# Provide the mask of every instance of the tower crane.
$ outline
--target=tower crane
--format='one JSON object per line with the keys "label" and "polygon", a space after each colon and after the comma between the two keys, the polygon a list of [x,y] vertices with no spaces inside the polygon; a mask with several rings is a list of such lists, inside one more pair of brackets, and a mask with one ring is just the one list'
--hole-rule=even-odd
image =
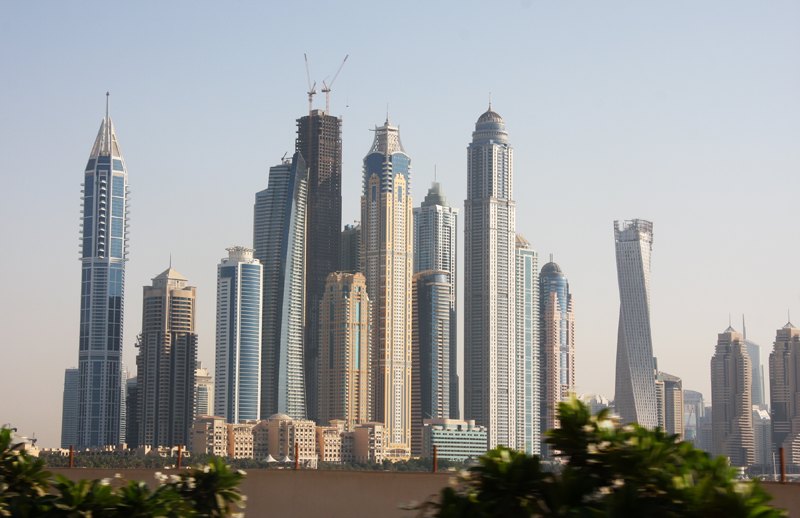
{"label": "tower crane", "polygon": [[338,76],[346,61],[349,56],[349,53],[344,59],[342,63],[333,78],[330,85],[327,85],[323,79],[323,87],[322,92],[326,92],[326,114],[329,113],[329,103],[331,88],[334,82]]}
{"label": "tower crane", "polygon": [[312,86],[310,78],[309,68],[308,64],[307,55],[304,53],[305,62],[309,89],[308,93],[309,97],[309,115],[310,117],[313,110],[313,95],[317,94],[316,85],[316,80]]}

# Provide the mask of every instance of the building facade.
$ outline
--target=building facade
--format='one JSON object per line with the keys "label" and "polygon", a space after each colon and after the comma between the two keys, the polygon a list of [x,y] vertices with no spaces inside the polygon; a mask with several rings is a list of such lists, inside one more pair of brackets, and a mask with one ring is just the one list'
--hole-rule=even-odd
{"label": "building facade", "polygon": [[513,150],[509,143],[504,121],[491,107],[478,118],[467,153],[468,193],[465,201],[464,346],[464,408],[465,418],[487,428],[490,449],[500,444],[517,449],[516,355],[515,204],[513,197]]}
{"label": "building facade", "polygon": [[647,428],[656,428],[658,421],[656,402],[653,353],[650,318],[650,270],[653,235],[652,222],[635,219],[628,221],[615,221],[614,226],[617,272],[620,297],[620,310],[617,347],[615,407],[623,423],[636,422]]}
{"label": "building facade", "polygon": [[742,335],[729,326],[724,332],[719,334],[715,353],[711,360],[713,453],[728,457],[732,466],[745,467],[755,463],[755,451],[751,391],[751,366]]}
{"label": "building facade", "polygon": [[453,324],[450,320],[452,307],[451,303],[452,281],[448,271],[439,270],[419,272],[412,277],[412,295],[413,299],[412,320],[412,384],[411,416],[412,422],[411,455],[419,457],[422,453],[423,419],[449,419],[450,407],[451,339]]}
{"label": "building facade", "polygon": [[202,363],[197,360],[195,371],[195,415],[214,415],[213,402],[214,404],[214,385],[213,378],[207,368],[202,367]]}
{"label": "building facade", "polygon": [[680,440],[683,441],[685,432],[684,407],[684,393],[682,387],[682,379],[676,376],[661,371],[657,371],[655,377],[658,406],[658,426],[668,434],[674,435],[678,435]]}
{"label": "building facade", "polygon": [[65,370],[64,390],[63,394],[62,411],[61,448],[68,448],[77,444],[77,425],[78,407],[80,370],[75,368],[70,368]]}
{"label": "building facade", "polygon": [[[315,370],[318,364],[318,335],[319,321],[317,312],[325,289],[326,279],[329,273],[339,270],[340,256],[342,213],[341,188],[342,162],[341,119],[321,110],[315,110],[297,120],[297,135],[295,151],[301,154],[308,169],[307,206],[307,240],[314,245],[308,248],[305,267],[306,288],[305,304],[306,332],[304,358],[308,400],[307,411],[311,419],[316,419],[318,380]],[[305,417],[288,412],[295,418]],[[282,413],[286,410],[279,409],[273,411]]]}
{"label": "building facade", "polygon": [[297,419],[304,419],[307,414],[307,398],[305,354],[304,342],[306,338],[306,253],[307,208],[308,169],[302,155],[297,151],[291,160],[270,168],[268,188],[256,194],[254,213],[254,237],[255,257],[263,266],[261,370],[261,400],[260,415],[265,416],[277,413],[286,413]]}
{"label": "building facade", "polygon": [[125,400],[126,408],[126,443],[129,448],[139,448],[139,430],[138,421],[139,417],[138,410],[138,381],[136,375],[126,379],[126,396]]}
{"label": "building facade", "polygon": [[[761,409],[754,405],[753,410],[753,416],[755,464],[762,466],[773,466],[772,426],[770,415],[766,410]],[[767,472],[772,471],[770,468]]]}
{"label": "building facade", "polygon": [[748,355],[750,358],[752,370],[752,395],[753,405],[766,410],[768,407],[764,384],[764,369],[761,363],[761,346],[747,338],[744,314],[742,318],[743,328],[742,332]]}
{"label": "building facade", "polygon": [[198,337],[195,331],[196,297],[196,288],[188,285],[188,280],[170,267],[152,280],[152,286],[143,286],[143,302],[142,331],[137,343],[137,405],[138,445],[154,447],[184,445],[189,444],[194,417],[195,391],[195,368],[197,353]]}
{"label": "building facade", "polygon": [[319,378],[317,400],[319,407],[316,413],[319,424],[329,424],[335,420],[342,421],[347,430],[351,430],[358,424],[368,422],[371,400],[370,359],[370,327],[371,323],[370,302],[367,292],[365,277],[360,273],[345,273],[335,272],[328,275],[324,296],[320,302],[319,319],[320,323],[319,336],[318,374]]}
{"label": "building facade", "polygon": [[84,173],[81,233],[81,302],[80,307],[78,401],[75,436],[75,446],[82,449],[122,443],[124,393],[122,357],[123,306],[125,266],[128,250],[128,180],[126,167],[108,111],[107,103],[106,117],[102,121]]}
{"label": "building facade", "polygon": [[518,449],[523,450],[530,455],[541,454],[541,433],[540,410],[541,399],[539,326],[540,322],[539,303],[540,294],[538,262],[538,256],[529,243],[521,234],[516,235],[516,275],[516,348],[517,366],[516,370],[517,404],[517,425]]}
{"label": "building facade", "polygon": [[787,465],[800,465],[800,416],[800,330],[794,328],[792,323],[788,322],[785,326],[777,330],[776,337],[769,359],[770,393],[770,405],[772,429],[772,437],[776,451],[780,448],[784,448],[785,457]]}
{"label": "building facade", "polygon": [[433,182],[421,206],[413,209],[414,234],[414,250],[414,274],[426,271],[447,271],[451,288],[450,292],[449,341],[449,419],[459,419],[460,415],[457,326],[457,292],[458,209],[451,207],[443,193],[441,183]]}
{"label": "building facade", "polygon": [[361,265],[360,255],[361,251],[361,234],[362,230],[359,222],[354,224],[349,224],[345,226],[341,236],[341,258],[339,271],[343,272],[352,273],[360,271]]}
{"label": "building facade", "polygon": [[246,420],[259,418],[261,390],[261,349],[262,265],[253,256],[255,250],[238,246],[227,249],[229,256],[222,259],[217,269],[216,348],[215,366],[216,382],[214,398],[214,411],[227,422],[236,423]]}
{"label": "building facade", "polygon": [[476,459],[487,452],[487,428],[476,426],[474,420],[467,421],[447,419],[424,419],[423,441],[421,457],[432,458],[435,445],[438,459],[461,461],[469,459]]}
{"label": "building facade", "polygon": [[[550,262],[543,266],[539,276],[539,334],[541,374],[540,418],[542,432],[558,428],[557,409],[560,402],[567,401],[576,390],[575,371],[575,323],[573,309],[573,301],[568,281],[559,265],[552,261],[552,256]],[[554,452],[545,444],[541,444],[542,457],[551,458]]]}
{"label": "building facade", "polygon": [[372,302],[373,398],[372,419],[384,424],[388,455],[395,457],[406,457],[410,456],[411,422],[411,350],[412,290],[411,281],[413,264],[412,247],[412,229],[411,164],[400,140],[398,127],[391,126],[387,118],[384,125],[376,128],[373,145],[363,161],[363,194],[361,199],[362,251],[361,255],[362,271],[366,278],[369,297]]}

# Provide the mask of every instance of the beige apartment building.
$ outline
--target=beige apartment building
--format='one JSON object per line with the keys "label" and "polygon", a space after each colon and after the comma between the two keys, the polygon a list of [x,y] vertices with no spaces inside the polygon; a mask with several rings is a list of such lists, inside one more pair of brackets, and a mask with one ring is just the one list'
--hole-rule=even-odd
{"label": "beige apartment building", "polygon": [[336,272],[328,275],[324,295],[320,303],[319,354],[318,359],[319,393],[317,398],[319,422],[325,424],[342,420],[346,430],[351,431],[357,425],[369,421],[371,388],[370,381],[370,326],[371,312],[365,277],[360,273],[346,273]]}
{"label": "beige apartment building", "polygon": [[257,422],[249,421],[244,423],[227,424],[227,456],[234,459],[253,458],[254,446],[254,440],[253,429]]}
{"label": "beige apartment building", "polygon": [[224,419],[220,417],[206,415],[197,417],[193,426],[192,432],[191,453],[201,453],[219,457],[225,457],[228,453],[228,430]]}

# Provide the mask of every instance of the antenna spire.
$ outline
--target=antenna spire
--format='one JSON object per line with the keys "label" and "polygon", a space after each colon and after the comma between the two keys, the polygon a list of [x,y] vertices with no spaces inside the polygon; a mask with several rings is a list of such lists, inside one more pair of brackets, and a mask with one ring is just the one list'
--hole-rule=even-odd
{"label": "antenna spire", "polygon": [[386,115],[386,125],[389,126],[389,105],[387,102]]}
{"label": "antenna spire", "polygon": [[489,110],[493,109],[492,108],[492,95],[490,91],[489,93]]}
{"label": "antenna spire", "polygon": [[747,340],[746,339],[746,332],[745,317],[743,313],[742,317],[743,333],[743,339]]}
{"label": "antenna spire", "polygon": [[108,91],[106,94],[107,98],[106,107],[106,119],[110,118],[109,117],[109,100],[110,94]]}
{"label": "antenna spire", "polygon": [[435,176],[434,180],[436,183],[437,179],[437,167],[435,164]]}
{"label": "antenna spire", "polygon": [[172,267],[172,255],[170,252],[169,265],[170,270]]}

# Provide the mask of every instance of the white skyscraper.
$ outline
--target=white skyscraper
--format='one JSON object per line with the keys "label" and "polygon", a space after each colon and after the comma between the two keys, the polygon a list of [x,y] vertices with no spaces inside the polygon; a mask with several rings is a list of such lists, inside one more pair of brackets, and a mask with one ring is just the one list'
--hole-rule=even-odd
{"label": "white skyscraper", "polygon": [[658,417],[655,384],[653,352],[650,319],[650,270],[653,233],[653,224],[648,221],[636,219],[614,223],[616,256],[620,301],[616,372],[616,385],[615,406],[624,423],[636,422],[643,426],[652,429],[658,425]]}
{"label": "white skyscraper", "polygon": [[464,306],[465,418],[488,428],[490,449],[501,444],[514,448],[523,447],[516,438],[517,392],[515,248],[515,203],[513,199],[513,154],[503,120],[491,107],[478,119],[471,143],[468,147],[468,191],[465,203],[465,299]]}

